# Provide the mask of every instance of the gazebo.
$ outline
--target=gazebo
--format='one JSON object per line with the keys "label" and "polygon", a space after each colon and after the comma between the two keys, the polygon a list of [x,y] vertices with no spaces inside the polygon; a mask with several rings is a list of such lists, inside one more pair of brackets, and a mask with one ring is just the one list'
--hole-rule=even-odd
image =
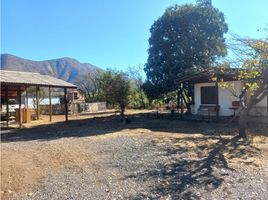
{"label": "gazebo", "polygon": [[[9,124],[9,109],[8,100],[11,98],[18,98],[19,110],[21,110],[21,94],[26,91],[26,106],[28,103],[28,95],[27,88],[31,86],[36,87],[37,111],[37,119],[39,119],[39,107],[38,103],[39,93],[39,87],[47,87],[49,90],[49,105],[50,121],[52,121],[52,113],[51,92],[51,88],[60,88],[64,89],[64,95],[65,121],[68,121],[68,110],[67,93],[67,89],[77,89],[77,86],[57,78],[50,76],[37,73],[28,72],[12,71],[0,70],[1,93],[1,98],[5,99],[7,104],[6,109],[7,127]],[[18,115],[19,128],[23,127],[22,126],[22,118],[20,111]]]}

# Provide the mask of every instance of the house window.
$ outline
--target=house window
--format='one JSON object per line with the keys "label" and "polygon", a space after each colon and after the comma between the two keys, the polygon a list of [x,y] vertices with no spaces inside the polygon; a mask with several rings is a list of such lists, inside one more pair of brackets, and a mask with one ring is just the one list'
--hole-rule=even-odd
{"label": "house window", "polygon": [[217,88],[214,86],[211,86],[207,87],[201,87],[201,104],[217,104],[218,97],[217,96]]}

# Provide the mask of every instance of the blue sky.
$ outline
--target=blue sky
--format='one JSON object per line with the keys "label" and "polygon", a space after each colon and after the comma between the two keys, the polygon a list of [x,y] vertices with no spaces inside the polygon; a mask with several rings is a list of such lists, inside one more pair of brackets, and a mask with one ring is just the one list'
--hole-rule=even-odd
{"label": "blue sky", "polygon": [[[124,69],[130,66],[146,63],[147,58],[148,40],[150,36],[149,30],[154,21],[161,16],[166,8],[175,4],[195,3],[195,0],[105,0],[1,0],[1,52],[13,54],[25,58],[35,60],[43,60],[64,57],[71,57],[83,62],[88,62],[103,68],[111,68]],[[268,27],[268,0],[212,0],[212,4],[223,12],[229,27],[229,31],[243,36],[256,37],[254,38],[264,37],[264,32],[258,32],[258,29]]]}

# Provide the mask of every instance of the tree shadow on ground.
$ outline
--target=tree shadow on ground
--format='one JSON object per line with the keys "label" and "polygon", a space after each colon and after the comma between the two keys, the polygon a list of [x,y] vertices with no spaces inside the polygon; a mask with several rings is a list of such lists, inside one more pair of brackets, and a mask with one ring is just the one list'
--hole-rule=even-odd
{"label": "tree shadow on ground", "polygon": [[[229,161],[237,158],[246,160],[249,157],[253,157],[258,154],[259,149],[252,147],[247,140],[236,137],[225,137],[225,135],[231,135],[238,129],[234,123],[225,128],[222,124],[216,123],[208,123],[187,121],[152,119],[147,119],[145,115],[138,114],[129,116],[132,120],[132,124],[122,124],[117,116],[100,117],[96,118],[77,120],[73,120],[67,123],[63,122],[47,125],[42,125],[32,128],[25,129],[2,133],[1,136],[2,142],[9,142],[38,140],[45,141],[71,137],[84,137],[112,133],[123,130],[146,129],[156,132],[179,133],[190,134],[186,137],[177,138],[175,137],[168,137],[170,145],[161,144],[162,141],[156,139],[152,140],[153,145],[160,149],[163,157],[171,157],[167,163],[160,159],[145,170],[132,173],[139,167],[137,163],[135,167],[124,179],[134,179],[141,182],[149,180],[154,183],[150,188],[150,194],[149,198],[156,199],[169,195],[174,199],[199,199],[202,191],[208,192],[217,189],[223,182],[225,177],[230,175],[233,170],[228,163]],[[145,199],[149,196],[141,193],[134,196],[129,197],[129,199]],[[191,134],[203,134],[199,137]],[[131,155],[127,155],[125,159],[129,159]],[[196,145],[189,146],[190,142]],[[207,144],[208,140],[214,141]],[[146,145],[142,146],[146,150]],[[224,137],[219,136],[224,134]]]}
{"label": "tree shadow on ground", "polygon": [[[251,157],[253,157],[259,154],[260,150],[252,146],[246,139],[242,139],[237,136],[231,138],[213,137],[205,137],[201,138],[191,137],[180,139],[175,138],[171,143],[181,143],[179,144],[190,142],[197,143],[210,139],[217,141],[216,143],[201,145],[194,147],[186,148],[178,146],[171,150],[170,147],[162,149],[166,152],[166,156],[170,156],[174,158],[169,162],[160,162],[154,167],[139,173],[131,174],[124,179],[134,179],[141,182],[149,180],[154,183],[150,189],[149,195],[152,195],[148,197],[148,194],[139,194],[129,197],[131,199],[160,199],[170,197],[170,199],[199,199],[206,193],[211,192],[219,187],[223,182],[225,177],[230,175],[234,169],[229,166],[227,162],[234,158],[238,158],[241,160],[245,160]],[[184,153],[191,152],[198,156],[189,157],[185,157]],[[207,155],[203,152],[208,151]]]}
{"label": "tree shadow on ground", "polygon": [[[132,122],[129,124],[125,124],[121,122],[119,117],[115,115],[85,119],[74,119],[67,122],[58,122],[51,124],[41,125],[30,128],[6,130],[1,132],[1,141],[4,142],[29,141],[34,140],[52,140],[71,137],[83,137],[99,135],[112,133],[123,130],[129,130],[141,128],[150,130],[154,132],[184,133],[196,133],[206,135],[236,135],[238,127],[236,123],[232,123],[227,126],[222,123],[210,123],[199,121],[191,121],[175,119],[172,120],[168,119],[148,119],[146,113],[136,114],[128,115]],[[257,131],[259,135],[267,135],[268,127],[266,126]],[[256,126],[255,123],[252,130],[253,132]]]}
{"label": "tree shadow on ground", "polygon": [[113,116],[98,117],[87,119],[82,119],[72,120],[68,122],[58,122],[51,124],[41,125],[30,128],[17,129],[10,131],[6,130],[1,133],[1,141],[4,142],[29,141],[34,140],[51,140],[63,138],[68,137],[83,137],[99,135],[105,134],[112,133],[123,130],[140,128],[147,129],[153,131],[158,131],[176,133],[197,133],[210,135],[217,134],[215,135],[224,134],[233,134],[235,125],[219,128],[220,125],[216,123],[211,123],[191,121],[171,120],[151,119],[147,119],[145,114],[136,114],[127,116],[133,121],[129,124],[125,124],[120,121],[118,116],[113,115]]}

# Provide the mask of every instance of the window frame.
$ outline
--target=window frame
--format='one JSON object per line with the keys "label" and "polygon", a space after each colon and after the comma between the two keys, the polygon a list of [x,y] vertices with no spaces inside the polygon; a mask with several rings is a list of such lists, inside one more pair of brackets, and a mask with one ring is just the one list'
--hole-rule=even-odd
{"label": "window frame", "polygon": [[[201,104],[204,105],[202,104],[207,105],[205,104],[212,105],[216,105],[218,100],[217,93],[218,95],[217,89],[219,89],[215,86],[204,86],[200,87],[200,96]],[[209,90],[215,90],[213,91],[208,91]],[[205,89],[206,91],[204,91]]]}

